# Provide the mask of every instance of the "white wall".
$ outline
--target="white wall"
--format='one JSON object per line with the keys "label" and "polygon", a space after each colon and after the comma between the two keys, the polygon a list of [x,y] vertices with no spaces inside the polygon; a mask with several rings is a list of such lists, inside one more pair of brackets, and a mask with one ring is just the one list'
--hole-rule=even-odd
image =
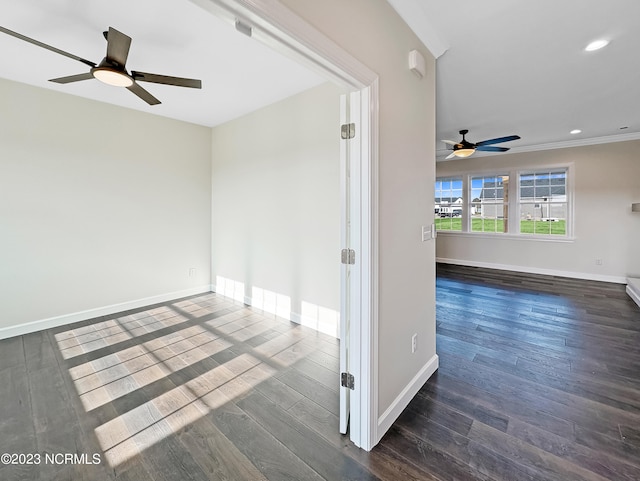
{"label": "white wall", "polygon": [[[0,329],[53,318],[59,323],[76,319],[72,314],[88,310],[87,317],[96,309],[210,285],[210,129],[5,80],[0,80],[0,302]],[[16,334],[21,330],[4,329],[0,334]],[[190,267],[197,268],[196,277],[188,277]],[[36,324],[27,329],[44,328],[46,324]]]}
{"label": "white wall", "polygon": [[[379,75],[380,100],[379,187],[379,289],[378,401],[379,430],[384,431],[437,366],[435,350],[435,242],[421,242],[421,226],[433,223],[433,187],[435,168],[435,59],[385,0],[282,0],[283,3]],[[417,48],[426,59],[427,76],[420,81],[408,68],[408,53]],[[411,335],[418,333],[418,352],[411,354]]]}
{"label": "white wall", "polygon": [[[491,238],[468,235],[440,234],[437,240],[437,258],[472,265],[489,265],[524,271],[556,273],[567,276],[621,282],[629,275],[640,275],[640,253],[637,248],[640,237],[640,214],[631,213],[631,203],[640,201],[640,158],[638,154],[640,141],[622,142],[498,156],[480,157],[438,163],[436,168],[438,177],[477,171],[535,167],[573,163],[574,196],[575,240],[568,242],[546,242],[508,238]],[[595,259],[602,259],[602,265],[596,265]]]}
{"label": "white wall", "polygon": [[336,336],[339,332],[338,317],[340,306],[340,209],[339,88],[327,83],[212,129],[212,179],[213,187],[212,210],[212,276],[216,291]]}

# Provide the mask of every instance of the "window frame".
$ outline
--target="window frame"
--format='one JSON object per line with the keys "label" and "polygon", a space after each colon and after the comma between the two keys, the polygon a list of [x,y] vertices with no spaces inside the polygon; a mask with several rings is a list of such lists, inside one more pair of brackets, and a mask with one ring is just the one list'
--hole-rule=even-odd
{"label": "window frame", "polygon": [[[437,178],[435,182],[450,182],[452,184],[455,182],[461,182],[460,192],[462,201],[460,205],[461,209],[461,223],[464,218],[465,202],[465,194],[464,194],[466,186],[463,175],[454,175],[450,176],[445,176]],[[450,218],[450,225],[453,225],[453,219],[458,216],[453,215],[453,202],[449,202],[448,205],[451,210],[451,214],[449,217],[440,215],[436,216],[434,211],[434,225],[435,223],[437,228],[437,224],[435,221],[436,218]],[[464,228],[463,224],[460,230],[456,229],[437,229],[438,232],[461,232]],[[452,193],[455,190],[452,185],[449,191]],[[438,202],[439,208],[442,208],[442,202]],[[435,183],[434,184],[434,194],[435,192]],[[440,192],[443,192],[442,187]],[[451,196],[450,200],[454,198]],[[435,197],[434,199],[434,206],[435,204]],[[442,199],[441,195],[440,199]]]}
{"label": "window frame", "polygon": [[[519,169],[517,173],[517,202],[516,207],[517,211],[514,213],[518,220],[518,235],[539,239],[563,239],[572,238],[573,232],[573,217],[572,213],[573,199],[569,185],[570,170],[568,166],[550,167],[545,166],[534,169]],[[520,186],[522,176],[526,175],[547,174],[552,174],[553,172],[564,171],[565,175],[565,199],[562,203],[566,204],[565,235],[536,233],[530,234],[522,234],[520,231],[521,223],[520,212],[523,204],[529,204],[532,202],[523,202],[520,196],[521,195]],[[552,204],[559,204],[560,202],[549,201],[540,202],[540,204],[546,203],[550,206]]]}
{"label": "window frame", "polygon": [[[574,175],[575,166],[573,162],[568,163],[554,164],[523,165],[516,167],[495,168],[470,171],[462,173],[445,173],[436,177],[435,181],[462,177],[463,189],[462,230],[437,230],[438,235],[451,236],[461,236],[494,238],[505,238],[523,240],[533,240],[543,242],[574,242],[574,236],[575,210]],[[565,235],[521,233],[520,216],[521,201],[520,196],[520,189],[521,175],[547,173],[561,170],[565,172],[566,213]],[[508,200],[508,214],[509,232],[484,232],[472,230],[470,210],[472,202],[471,193],[471,178],[476,177],[486,177],[504,175],[509,175]]]}
{"label": "window frame", "polygon": [[[487,173],[475,174],[468,174],[467,181],[468,179],[467,198],[466,200],[468,217],[467,222],[467,232],[471,233],[490,234],[502,236],[510,232],[493,230],[495,231],[479,231],[473,230],[473,216],[471,213],[474,204],[483,204],[481,195],[480,202],[474,202],[473,190],[473,183],[475,179],[481,179],[483,184],[481,190],[485,190],[484,183],[488,178],[493,178],[497,180],[500,177],[508,177],[507,185],[508,189],[506,193],[507,202],[504,202],[504,182],[503,185],[503,194],[502,201],[498,202],[497,196],[494,206],[502,206],[503,211],[506,204],[507,210],[507,224],[509,226],[512,207],[511,204],[511,174],[508,170],[498,173],[492,172],[488,174]],[[497,227],[499,218],[496,214],[494,226]],[[498,185],[490,188],[498,190]],[[487,201],[486,206],[493,205]],[[481,217],[484,227],[484,217]],[[505,220],[503,215],[503,226]]]}

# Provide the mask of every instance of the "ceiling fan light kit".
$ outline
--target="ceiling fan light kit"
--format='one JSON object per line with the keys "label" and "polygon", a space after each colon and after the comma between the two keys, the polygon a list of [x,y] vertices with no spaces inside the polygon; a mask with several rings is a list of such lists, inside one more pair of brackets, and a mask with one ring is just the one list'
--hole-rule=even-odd
{"label": "ceiling fan light kit", "polygon": [[456,142],[449,140],[443,140],[444,143],[452,146],[453,152],[445,159],[451,159],[455,157],[462,158],[468,157],[477,151],[500,152],[505,152],[511,149],[504,147],[500,147],[493,145],[496,144],[520,139],[519,135],[513,135],[486,140],[475,143],[467,141],[465,137],[468,132],[467,128],[459,131],[462,136],[462,140],[460,142]]}
{"label": "ceiling fan light kit", "polygon": [[471,156],[475,151],[475,149],[469,148],[462,148],[457,150],[456,151],[455,149],[454,154],[456,157],[463,158]]}
{"label": "ceiling fan light kit", "polygon": [[90,61],[0,26],[0,31],[14,37],[45,49],[78,61],[90,67],[90,71],[83,73],[49,80],[54,83],[65,84],[94,78],[108,85],[126,88],[148,104],[153,105],[161,104],[160,101],[139,85],[139,81],[183,87],[201,89],[201,80],[132,71],[130,75],[125,67],[132,39],[128,36],[111,27],[103,34],[107,42],[107,52],[105,57],[98,65]]}
{"label": "ceiling fan light kit", "polygon": [[102,82],[108,85],[119,87],[129,87],[135,82],[129,75],[109,67],[95,67],[90,70],[93,77]]}

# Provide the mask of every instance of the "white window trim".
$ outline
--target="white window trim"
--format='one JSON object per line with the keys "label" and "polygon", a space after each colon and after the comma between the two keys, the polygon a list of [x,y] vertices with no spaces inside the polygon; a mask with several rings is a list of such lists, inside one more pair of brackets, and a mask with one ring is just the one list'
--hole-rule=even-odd
{"label": "white window trim", "polygon": [[[503,237],[508,234],[498,232],[482,231],[472,231],[472,221],[471,217],[468,213],[473,200],[471,197],[472,185],[471,179],[475,177],[496,177],[509,176],[509,184],[508,198],[511,199],[512,193],[512,172],[508,169],[499,170],[493,171],[489,171],[482,173],[468,173],[463,181],[463,187],[466,183],[466,199],[463,199],[467,206],[467,218],[463,220],[463,233],[487,235],[494,237],[497,236]],[[508,221],[509,225],[514,225],[511,223],[512,217],[512,207],[511,201],[507,204],[509,209]],[[504,201],[499,204],[504,206]]]}
{"label": "white window trim", "polygon": [[[462,231],[438,230],[438,236],[484,238],[563,243],[575,241],[574,223],[575,225],[575,203],[574,180],[575,162],[568,163],[527,165],[516,168],[491,168],[457,174],[451,173],[436,177],[436,181],[447,178],[462,177],[463,189]],[[535,235],[520,233],[519,211],[520,203],[519,181],[522,174],[541,172],[548,170],[560,170],[566,170],[566,201],[568,205],[566,225],[566,234],[562,236],[541,234]],[[488,175],[509,175],[509,225],[517,226],[518,232],[503,233],[477,232],[471,231],[471,219],[469,214],[470,198],[470,178]]]}
{"label": "white window trim", "polygon": [[[563,239],[574,240],[574,183],[573,181],[574,163],[558,164],[541,165],[536,167],[526,168],[521,168],[516,171],[518,181],[515,196],[518,208],[520,205],[520,199],[519,178],[523,174],[542,172],[548,170],[557,170],[562,169],[566,171],[565,184],[566,201],[567,205],[567,218],[565,226],[566,230],[566,234],[557,238],[561,240]],[[551,237],[555,239],[555,236],[541,234],[539,235],[529,235],[524,237],[539,239]],[[517,221],[519,227],[519,209],[516,213]]]}

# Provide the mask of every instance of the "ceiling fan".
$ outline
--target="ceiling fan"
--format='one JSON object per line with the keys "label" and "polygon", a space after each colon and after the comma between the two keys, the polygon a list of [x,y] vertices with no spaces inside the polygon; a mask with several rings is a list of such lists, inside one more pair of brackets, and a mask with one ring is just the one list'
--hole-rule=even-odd
{"label": "ceiling fan", "polygon": [[109,85],[125,87],[150,105],[156,105],[162,103],[137,83],[140,81],[200,89],[201,81],[196,79],[182,78],[135,71],[127,72],[125,67],[132,38],[111,27],[103,33],[107,43],[106,55],[98,65],[90,61],[41,42],[0,26],[1,32],[75,60],[80,62],[90,67],[89,72],[49,80],[53,82],[63,84],[95,78]]}
{"label": "ceiling fan", "polygon": [[520,136],[514,135],[497,138],[481,141],[476,143],[472,143],[466,140],[465,136],[469,131],[465,129],[458,132],[462,135],[462,139],[460,142],[456,142],[449,140],[443,140],[444,143],[453,146],[453,152],[445,159],[450,159],[454,157],[467,157],[473,154],[476,150],[480,151],[497,152],[506,152],[510,148],[494,146],[496,144],[520,139]]}

